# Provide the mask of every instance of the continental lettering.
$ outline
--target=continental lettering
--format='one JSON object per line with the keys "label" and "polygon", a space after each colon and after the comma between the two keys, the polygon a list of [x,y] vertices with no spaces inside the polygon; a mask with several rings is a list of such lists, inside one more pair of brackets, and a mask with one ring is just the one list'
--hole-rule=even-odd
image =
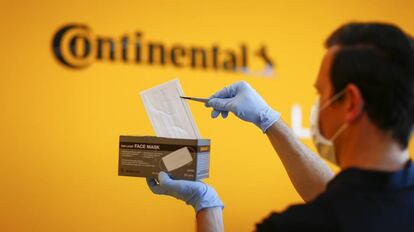
{"label": "continental lettering", "polygon": [[77,69],[82,69],[91,65],[95,62],[125,63],[142,65],[163,66],[170,66],[178,68],[189,68],[199,70],[214,70],[230,72],[239,72],[247,74],[250,72],[249,63],[250,59],[248,54],[253,54],[253,57],[262,61],[268,73],[270,67],[273,71],[273,63],[266,50],[266,46],[262,46],[258,49],[250,53],[249,48],[246,44],[242,44],[236,45],[234,49],[227,48],[223,48],[217,44],[206,47],[200,46],[185,46],[184,44],[176,43],[169,45],[159,41],[147,39],[144,33],[140,31],[115,37],[95,35],[87,25],[81,24],[69,24],[62,27],[56,32],[52,41],[52,47],[53,53],[57,61],[68,68]]}

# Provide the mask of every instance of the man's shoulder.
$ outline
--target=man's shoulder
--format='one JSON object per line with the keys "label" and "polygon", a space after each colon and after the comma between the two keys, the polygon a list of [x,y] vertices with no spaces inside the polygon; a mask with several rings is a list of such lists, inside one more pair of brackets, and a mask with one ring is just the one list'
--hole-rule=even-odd
{"label": "man's shoulder", "polygon": [[304,229],[308,231],[313,229],[319,231],[333,231],[335,228],[335,211],[333,208],[332,196],[329,194],[322,194],[312,201],[305,204],[300,204],[292,205],[282,212],[273,212],[259,224],[257,224],[257,231],[272,231],[276,230],[285,231],[300,231]]}

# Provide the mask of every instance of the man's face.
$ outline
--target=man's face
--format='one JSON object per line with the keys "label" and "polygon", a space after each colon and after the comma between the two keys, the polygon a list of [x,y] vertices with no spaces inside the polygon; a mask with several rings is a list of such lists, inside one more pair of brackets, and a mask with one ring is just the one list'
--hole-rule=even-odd
{"label": "man's face", "polygon": [[[334,96],[334,91],[330,76],[331,72],[331,66],[333,61],[336,54],[340,48],[339,46],[332,46],[326,53],[322,60],[318,76],[316,81],[315,86],[320,96],[320,106],[324,105],[327,102]],[[338,129],[343,123],[343,113],[339,107],[335,107],[338,101],[334,101],[328,106],[323,109],[319,114],[319,123],[321,132],[324,137],[330,139]]]}

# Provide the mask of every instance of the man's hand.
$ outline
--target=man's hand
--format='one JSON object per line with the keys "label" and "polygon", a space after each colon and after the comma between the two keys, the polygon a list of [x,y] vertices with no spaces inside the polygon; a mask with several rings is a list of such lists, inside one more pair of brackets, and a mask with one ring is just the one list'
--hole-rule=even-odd
{"label": "man's hand", "polygon": [[227,117],[229,112],[233,112],[238,117],[243,120],[254,123],[257,126],[264,132],[274,123],[280,119],[280,113],[272,110],[256,91],[245,81],[241,81],[224,88],[210,97],[208,102],[206,104],[207,107],[212,107],[213,109],[211,116],[215,118],[221,113],[223,118]]}
{"label": "man's hand", "polygon": [[185,202],[190,205],[198,212],[204,208],[219,207],[223,208],[224,206],[218,195],[214,189],[208,185],[200,181],[173,180],[164,172],[160,172],[158,176],[159,185],[154,178],[147,178],[147,182],[149,187],[153,193],[163,195],[167,195],[172,196]]}

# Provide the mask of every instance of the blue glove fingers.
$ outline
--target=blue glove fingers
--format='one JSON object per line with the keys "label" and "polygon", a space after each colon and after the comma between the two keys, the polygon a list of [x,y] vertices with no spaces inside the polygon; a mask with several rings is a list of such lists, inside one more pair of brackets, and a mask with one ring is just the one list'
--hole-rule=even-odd
{"label": "blue glove fingers", "polygon": [[[218,98],[222,99],[231,98],[235,97],[238,93],[239,91],[248,86],[247,82],[243,81],[240,81],[225,87],[209,97],[209,99]],[[209,105],[207,102],[206,104],[207,108]]]}
{"label": "blue glove fingers", "polygon": [[159,186],[154,178],[146,178],[147,184],[151,191],[156,194],[163,194],[165,193],[161,187]]}
{"label": "blue glove fingers", "polygon": [[222,89],[218,91],[209,97],[210,98],[227,98],[234,97],[235,93],[236,92],[232,90],[232,85],[231,85],[227,87],[225,87]]}
{"label": "blue glove fingers", "polygon": [[158,181],[159,179],[160,186],[167,186],[171,185],[172,180],[173,181],[169,176],[168,174],[162,171],[160,173],[159,171],[158,177]]}
{"label": "blue glove fingers", "polygon": [[[214,98],[224,99],[228,98],[232,98],[236,96],[240,90],[246,87],[246,86],[250,86],[244,81],[240,81],[238,82],[233,84],[229,86],[225,87],[209,97],[210,100]],[[205,105],[207,107],[211,107],[210,102],[206,102]]]}
{"label": "blue glove fingers", "polygon": [[214,189],[204,183],[200,181],[193,181],[177,180],[171,179],[169,175],[164,172],[160,172],[158,175],[159,184],[157,184],[156,180],[152,178],[147,178],[147,183],[153,193],[159,194],[168,195],[176,198],[182,200],[193,207],[195,210],[197,212],[204,208],[215,207],[222,207],[223,209],[223,204]]}
{"label": "blue glove fingers", "polygon": [[220,113],[220,111],[214,110],[211,112],[211,117],[213,118],[217,118],[217,117]]}
{"label": "blue glove fingers", "polygon": [[[160,186],[165,192],[166,195],[169,195],[181,200],[185,201],[188,205],[189,198],[191,199],[189,196],[194,193],[193,192],[195,187],[194,184],[195,182],[179,180],[172,180],[168,174],[164,172],[160,172],[158,176],[159,180]],[[195,204],[190,204],[193,205]]]}
{"label": "blue glove fingers", "polygon": [[211,113],[211,117],[213,118],[217,118],[221,113],[221,115],[223,118],[227,118],[227,117],[229,113],[228,111],[221,111],[213,110]]}
{"label": "blue glove fingers", "polygon": [[211,98],[207,103],[208,108],[209,106],[213,107],[214,110],[221,111],[231,111],[229,102],[230,103],[233,99],[234,98],[219,99],[221,98]]}

